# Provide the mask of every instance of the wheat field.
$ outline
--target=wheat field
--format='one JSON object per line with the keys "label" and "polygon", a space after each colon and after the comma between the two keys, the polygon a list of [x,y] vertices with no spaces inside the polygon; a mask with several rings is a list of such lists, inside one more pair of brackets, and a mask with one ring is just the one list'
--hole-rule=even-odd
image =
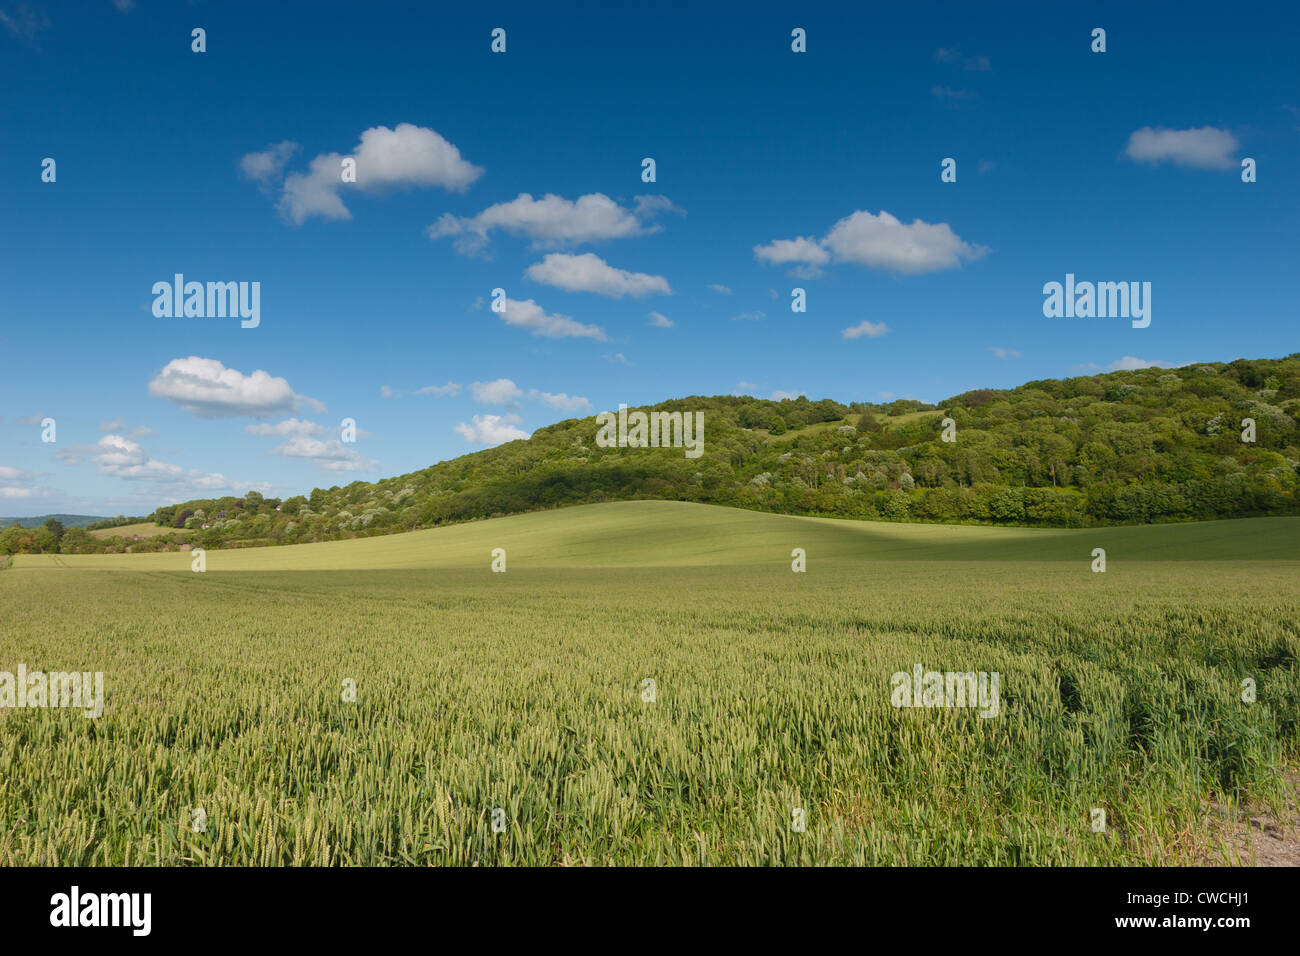
{"label": "wheat field", "polygon": [[[359,541],[209,553],[201,575],[188,554],[19,557],[0,576],[0,671],[103,671],[106,702],[97,720],[70,709],[0,708],[0,865],[478,865],[729,864],[1015,865],[1195,863],[1214,850],[1208,807],[1281,801],[1281,779],[1300,753],[1300,519],[1279,519],[1066,531],[866,523],[777,516],[670,502],[630,502],[559,510]],[[890,676],[915,669],[999,674],[1000,710],[986,719],[973,707],[894,707]],[[494,548],[506,551],[506,573],[490,570]],[[1106,573],[1092,571],[1094,548],[1106,549]],[[793,549],[806,552],[806,572],[791,571]]]}

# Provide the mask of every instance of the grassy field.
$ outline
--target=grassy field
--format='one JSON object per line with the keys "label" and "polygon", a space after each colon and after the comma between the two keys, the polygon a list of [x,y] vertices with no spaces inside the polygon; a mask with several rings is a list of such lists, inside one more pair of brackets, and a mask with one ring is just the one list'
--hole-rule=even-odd
{"label": "grassy field", "polygon": [[[566,509],[357,541],[208,553],[206,573],[190,572],[190,554],[19,556],[0,576],[0,670],[103,670],[107,705],[97,721],[68,710],[0,709],[0,864],[1124,864],[1197,862],[1214,850],[1208,808],[1249,799],[1281,807],[1280,771],[1294,766],[1300,746],[1300,519],[1272,519],[1067,531],[838,522],[665,502],[630,502]],[[987,720],[969,708],[894,708],[891,674],[924,670],[998,673],[1000,712]],[[807,573],[791,573],[791,549],[807,551]],[[490,571],[492,548],[506,549],[507,573]],[[1093,548],[1106,549],[1107,572],[1092,573]],[[1242,680],[1255,681],[1254,702],[1243,701]],[[346,680],[356,681],[356,702],[342,700]],[[1094,832],[1095,809],[1106,811],[1105,832]]]}
{"label": "grassy field", "polygon": [[185,536],[189,532],[172,528],[162,527],[151,522],[137,523],[95,530],[88,532],[92,537],[103,539],[116,536],[125,538],[138,537],[147,538],[160,536],[171,533]]}

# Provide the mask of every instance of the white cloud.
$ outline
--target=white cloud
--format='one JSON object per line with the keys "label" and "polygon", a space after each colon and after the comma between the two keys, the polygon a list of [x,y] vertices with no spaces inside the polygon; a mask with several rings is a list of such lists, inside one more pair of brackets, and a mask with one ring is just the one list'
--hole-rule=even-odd
{"label": "white cloud", "polygon": [[532,239],[535,248],[570,246],[596,241],[631,237],[657,231],[662,228],[647,221],[659,212],[676,210],[669,201],[661,197],[637,197],[634,209],[626,209],[602,193],[586,194],[573,201],[549,193],[538,199],[527,193],[522,193],[512,201],[493,205],[474,216],[468,218],[445,214],[426,230],[431,239],[457,235],[456,250],[467,255],[483,252],[490,240],[490,233],[495,229]]}
{"label": "white cloud", "polygon": [[458,423],[454,430],[470,443],[492,446],[519,439],[527,439],[529,434],[516,427],[521,420],[518,415],[510,414],[504,416],[490,414],[473,416],[472,424]]}
{"label": "white cloud", "polygon": [[246,177],[264,185],[280,180],[284,169],[289,159],[299,149],[299,144],[286,140],[279,143],[268,146],[266,150],[259,152],[251,152],[243,156],[240,161],[240,169]]}
{"label": "white cloud", "polygon": [[850,340],[864,337],[871,338],[878,338],[889,332],[886,323],[874,323],[864,320],[856,326],[846,328],[842,330],[843,339]]}
{"label": "white cloud", "polygon": [[651,320],[648,324],[654,327],[661,328],[672,328],[676,325],[671,319],[656,311],[652,311],[647,314]]}
{"label": "white cloud", "polygon": [[551,407],[571,412],[591,410],[592,404],[587,398],[579,396],[570,396],[565,393],[552,394],[534,389],[528,393],[528,398],[539,400]]}
{"label": "white cloud", "polygon": [[328,430],[325,426],[306,420],[302,420],[295,418],[290,418],[275,424],[261,423],[247,425],[244,430],[250,434],[266,437],[270,436],[281,437],[292,435],[304,436],[325,434]]}
{"label": "white cloud", "polygon": [[1234,168],[1239,164],[1232,154],[1240,147],[1237,139],[1226,130],[1206,126],[1201,128],[1180,130],[1146,127],[1132,133],[1124,153],[1135,161],[1157,164],[1165,161],[1193,168],[1220,170]]}
{"label": "white cloud", "polygon": [[732,321],[759,321],[765,318],[765,313],[760,310],[755,310],[738,314],[732,317]]}
{"label": "white cloud", "polygon": [[1020,358],[1022,354],[1018,350],[1000,347],[991,346],[987,348],[999,359],[1007,359]]}
{"label": "white cloud", "polygon": [[915,274],[959,267],[962,260],[978,259],[989,251],[987,247],[969,244],[956,235],[946,223],[932,224],[916,219],[909,226],[902,223],[883,209],[876,217],[865,211],[857,211],[837,222],[823,241],[837,260],[907,274]]}
{"label": "white cloud", "polygon": [[644,273],[636,273],[612,267],[601,258],[592,253],[577,255],[553,253],[546,255],[542,262],[531,265],[524,273],[529,279],[570,291],[585,291],[617,298],[627,295],[638,297],[650,294],[672,294],[666,278]]}
{"label": "white cloud", "polygon": [[260,417],[292,411],[303,405],[315,411],[324,411],[325,406],[316,400],[294,393],[286,380],[259,369],[246,376],[234,369],[227,368],[218,360],[192,356],[171,360],[148,385],[151,396],[169,400],[191,414],[208,418],[242,416]]}
{"label": "white cloud", "polygon": [[355,449],[348,446],[336,439],[320,440],[296,434],[288,442],[273,449],[271,453],[288,458],[311,461],[327,471],[370,471],[378,467],[379,462],[366,459]]}
{"label": "white cloud", "polygon": [[570,317],[559,314],[549,314],[532,299],[519,301],[506,298],[505,311],[498,314],[507,325],[528,329],[534,335],[552,338],[590,338],[600,341],[607,341],[604,330],[596,326],[579,323]]}
{"label": "white cloud", "polygon": [[71,445],[55,453],[55,458],[63,463],[73,465],[89,460],[99,474],[134,481],[141,481],[164,484],[169,488],[178,490],[187,489],[207,490],[236,488],[236,484],[219,473],[206,473],[153,459],[139,443],[123,435],[109,433],[92,445]]}
{"label": "white cloud", "polygon": [[730,287],[720,284],[709,284],[708,288],[716,293],[728,296],[732,294],[732,290]]}
{"label": "white cloud", "polygon": [[798,399],[803,392],[793,391],[774,390],[769,397],[774,401],[791,400]]}
{"label": "white cloud", "polygon": [[503,378],[490,382],[473,382],[470,387],[474,400],[482,404],[499,405],[511,405],[523,400],[540,401],[551,407],[569,411],[589,410],[592,406],[587,398],[579,396],[571,396],[566,393],[550,393],[533,388],[525,392],[510,379]]}
{"label": "white cloud", "polygon": [[601,358],[612,363],[621,364],[628,367],[634,367],[632,363],[627,359],[623,353],[619,352],[611,354],[603,354]]}
{"label": "white cloud", "polygon": [[355,185],[342,183],[340,174],[342,156],[336,152],[317,156],[310,161],[308,173],[292,173],[285,177],[283,189],[277,208],[285,219],[299,225],[314,217],[330,220],[351,220],[351,214],[339,195],[340,190]]}
{"label": "white cloud", "polygon": [[[345,189],[357,189],[374,192],[393,187],[439,187],[452,191],[463,191],[482,174],[483,169],[463,159],[458,148],[432,129],[401,122],[395,129],[379,126],[365,130],[350,157],[335,152],[320,154],[310,161],[307,172],[293,172],[284,177],[282,193],[278,205],[281,215],[298,225],[313,217],[334,220],[348,220],[352,217],[339,194]],[[240,160],[246,176],[265,183],[277,177],[288,157],[284,151],[294,145],[286,141],[261,153],[249,153]],[[342,179],[343,158],[355,159],[356,183],[345,183]]]}
{"label": "white cloud", "polygon": [[799,237],[792,240],[775,240],[765,245],[758,245],[753,248],[756,259],[766,264],[778,265],[797,264],[790,273],[800,278],[817,278],[821,275],[822,267],[830,261],[830,255],[816,239]]}
{"label": "white cloud", "polygon": [[883,209],[877,216],[865,211],[856,211],[836,222],[825,237],[819,240],[801,237],[793,240],[776,240],[766,245],[754,247],[756,257],[761,261],[777,264],[800,263],[797,273],[804,278],[815,278],[823,265],[832,262],[849,263],[906,274],[916,274],[958,267],[962,261],[978,259],[989,251],[987,247],[968,243],[955,234],[947,223],[931,224],[917,219],[907,226]]}
{"label": "white cloud", "polygon": [[473,382],[470,386],[471,393],[475,401],[484,404],[503,405],[521,399],[525,393],[510,379],[502,378],[491,382]]}
{"label": "white cloud", "polygon": [[13,486],[0,486],[0,498],[7,499],[23,499],[47,496],[48,491],[42,488]]}
{"label": "white cloud", "polygon": [[29,471],[11,466],[0,466],[0,482],[8,483],[0,486],[0,499],[19,499],[40,498],[48,496],[50,490],[35,483],[44,477],[44,473]]}
{"label": "white cloud", "polygon": [[129,429],[122,418],[113,420],[105,420],[100,422],[99,427],[100,432],[114,432],[126,435],[131,438],[136,439],[147,437],[157,434],[155,430],[146,426],[137,426]]}

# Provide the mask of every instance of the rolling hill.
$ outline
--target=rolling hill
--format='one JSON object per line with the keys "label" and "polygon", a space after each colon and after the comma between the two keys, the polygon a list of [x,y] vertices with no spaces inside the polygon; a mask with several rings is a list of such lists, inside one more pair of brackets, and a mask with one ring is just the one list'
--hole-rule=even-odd
{"label": "rolling hill", "polygon": [[[1285,517],[1148,526],[1083,529],[1032,529],[885,523],[775,515],[683,502],[636,501],[585,506],[505,517],[397,535],[265,549],[232,549],[208,554],[208,571],[316,571],[426,569],[488,569],[493,548],[505,548],[508,569],[557,568],[789,566],[793,548],[804,548],[809,561],[859,565],[868,571],[873,564],[906,561],[977,561],[1090,562],[1093,548],[1106,548],[1112,568],[1119,571],[1125,561],[1283,561],[1300,559],[1300,518]],[[188,552],[128,555],[21,555],[14,558],[15,571],[58,567],[123,571],[191,571]]]}

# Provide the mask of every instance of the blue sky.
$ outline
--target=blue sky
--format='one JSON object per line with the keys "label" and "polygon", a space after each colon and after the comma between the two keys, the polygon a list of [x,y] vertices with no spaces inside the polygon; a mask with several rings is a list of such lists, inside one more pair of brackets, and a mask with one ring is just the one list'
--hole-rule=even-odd
{"label": "blue sky", "polygon": [[[6,243],[0,262],[0,513],[145,513],[166,502],[256,489],[282,496],[415,470],[567,417],[695,394],[937,400],[967,390],[1127,366],[1281,356],[1297,350],[1295,273],[1300,96],[1289,27],[1262,6],[1238,17],[1201,4],[1005,4],[995,13],[966,4],[781,4],[636,6],[505,4],[457,12],[427,3],[313,4],[309,14],[272,4],[0,0],[0,199]],[[1045,318],[1043,286],[1070,273],[1080,280],[1151,282],[1151,325],[1140,330],[1121,318]],[[179,272],[189,281],[260,282],[260,320],[155,316],[153,286]],[[339,442],[342,418],[356,420],[359,440]],[[1242,183],[1240,160],[1256,160],[1258,182]],[[342,159],[357,160],[357,183],[341,182]],[[54,418],[57,441],[42,443],[39,419]],[[1093,27],[1106,29],[1106,53],[1091,52]],[[504,317],[488,307],[496,287],[508,297]],[[807,312],[790,311],[793,288],[806,290]],[[806,30],[807,53],[791,51],[793,28]],[[956,159],[957,182],[941,182],[941,162]],[[192,28],[206,30],[206,53],[192,52]],[[506,29],[506,53],[490,51],[495,27]],[[655,158],[656,182],[642,182],[642,158]],[[44,158],[55,159],[55,182],[41,181]]]}

